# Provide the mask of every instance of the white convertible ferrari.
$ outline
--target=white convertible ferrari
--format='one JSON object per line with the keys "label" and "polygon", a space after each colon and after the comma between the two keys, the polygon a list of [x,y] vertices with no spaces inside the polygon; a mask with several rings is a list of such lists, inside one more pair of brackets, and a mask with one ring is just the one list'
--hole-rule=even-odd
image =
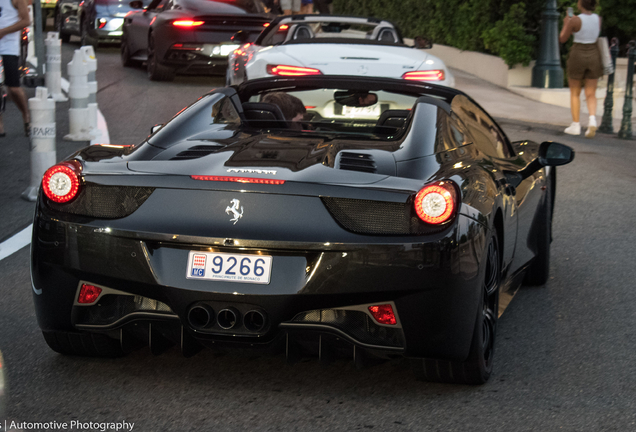
{"label": "white convertible ferrari", "polygon": [[424,81],[454,87],[454,78],[442,60],[424,51],[432,45],[424,39],[417,38],[417,47],[405,45],[398,29],[390,22],[372,18],[319,15],[297,15],[280,17],[271,22],[253,43],[246,43],[248,35],[240,32],[235,35],[233,40],[243,44],[228,57],[227,85],[239,84],[245,80],[271,76],[332,75],[344,75],[401,78],[407,80]]}

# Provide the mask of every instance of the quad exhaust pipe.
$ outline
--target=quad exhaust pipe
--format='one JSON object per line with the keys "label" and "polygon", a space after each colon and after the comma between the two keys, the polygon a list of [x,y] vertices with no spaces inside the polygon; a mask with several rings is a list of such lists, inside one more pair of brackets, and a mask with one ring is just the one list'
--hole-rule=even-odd
{"label": "quad exhaust pipe", "polygon": [[201,329],[205,328],[214,324],[214,312],[210,306],[204,305],[196,305],[189,310],[187,315],[187,319],[189,323],[193,328],[197,329]]}
{"label": "quad exhaust pipe", "polygon": [[232,307],[228,307],[219,311],[217,318],[217,324],[223,329],[228,330],[234,328],[240,324],[240,313],[236,308]]}
{"label": "quad exhaust pipe", "polygon": [[247,330],[254,332],[258,332],[264,329],[267,323],[266,318],[264,313],[258,310],[251,310],[246,313],[243,320],[244,325]]}

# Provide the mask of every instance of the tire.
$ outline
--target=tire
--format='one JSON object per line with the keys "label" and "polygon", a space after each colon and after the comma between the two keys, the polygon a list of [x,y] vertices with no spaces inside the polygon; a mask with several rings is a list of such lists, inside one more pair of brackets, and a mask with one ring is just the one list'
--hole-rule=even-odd
{"label": "tire", "polygon": [[98,40],[95,38],[89,35],[87,28],[87,25],[84,21],[81,26],[81,46],[88,46],[88,45],[92,46],[96,50],[98,46]]}
{"label": "tire", "polygon": [[60,13],[56,11],[55,15],[54,22],[55,31],[59,33],[59,37],[63,43],[68,43],[70,40],[70,36],[72,35],[65,33],[63,33],[62,28],[62,18]]}
{"label": "tire", "polygon": [[175,73],[173,69],[169,67],[165,66],[160,63],[156,57],[155,52],[155,42],[152,33],[149,38],[148,46],[148,50],[147,69],[148,78],[152,81],[171,81],[174,79]]}
{"label": "tire", "polygon": [[122,38],[121,44],[120,47],[120,51],[122,66],[125,67],[131,67],[135,65],[135,62],[131,59],[130,50],[126,38]]}
{"label": "tire", "polygon": [[61,354],[66,355],[89,357],[98,357],[109,358],[120,357],[126,354],[121,347],[120,341],[102,334],[90,333],[78,333],[47,331],[43,331],[44,338],[48,346],[53,350]]}
{"label": "tire", "polygon": [[552,232],[552,205],[553,183],[549,177],[547,184],[547,190],[544,198],[545,202],[539,211],[537,223],[536,248],[536,255],[527,270],[524,281],[525,285],[536,286],[544,285],[549,280],[550,260],[550,247]]}
{"label": "tire", "polygon": [[468,358],[464,361],[452,361],[428,359],[416,359],[412,361],[413,369],[417,378],[425,381],[434,382],[478,385],[487,382],[492,372],[495,340],[498,316],[499,289],[501,277],[499,251],[497,236],[493,234],[486,250],[486,257],[487,261],[484,279],[482,285],[479,308],[474,329]]}

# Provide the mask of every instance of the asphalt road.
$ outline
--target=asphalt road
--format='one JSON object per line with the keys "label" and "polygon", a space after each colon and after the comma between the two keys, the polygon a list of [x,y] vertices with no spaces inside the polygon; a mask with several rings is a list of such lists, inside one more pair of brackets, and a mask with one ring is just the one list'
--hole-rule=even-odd
{"label": "asphalt road", "polygon": [[[219,356],[205,351],[187,360],[175,349],[155,358],[146,348],[117,360],[62,357],[47,348],[37,326],[32,306],[27,247],[0,262],[0,344],[9,381],[9,421],[24,422],[119,422],[132,422],[136,431],[299,431],[354,430],[431,431],[636,431],[636,370],[634,366],[636,301],[634,206],[636,199],[636,144],[601,135],[594,140],[564,136],[560,128],[505,121],[501,124],[512,139],[555,140],[573,146],[577,153],[574,163],[559,169],[552,250],[551,278],[543,288],[522,287],[500,321],[494,369],[490,382],[479,387],[429,384],[413,380],[406,361],[394,361],[360,371],[349,362],[340,361],[326,368],[311,360],[287,367],[283,357]],[[135,143],[143,140],[152,124],[161,123],[209,89],[222,84],[222,80],[180,77],[172,84],[148,82],[143,69],[122,69],[116,48],[98,50],[99,105],[108,123],[112,143]],[[25,186],[24,166],[2,163],[4,177],[19,186],[1,192],[0,216],[8,216],[0,231],[0,239],[30,224],[33,206],[18,199]],[[65,46],[63,65],[70,59],[73,44]],[[76,144],[64,144],[69,151]]]}

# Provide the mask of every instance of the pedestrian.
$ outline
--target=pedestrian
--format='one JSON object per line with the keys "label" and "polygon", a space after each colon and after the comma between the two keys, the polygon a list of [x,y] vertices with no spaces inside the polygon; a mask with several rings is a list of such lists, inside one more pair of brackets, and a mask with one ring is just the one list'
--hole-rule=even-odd
{"label": "pedestrian", "polygon": [[603,76],[603,67],[600,53],[597,45],[597,41],[601,27],[601,18],[593,12],[596,7],[596,0],[578,0],[577,7],[581,14],[571,17],[571,8],[566,16],[559,38],[560,43],[566,43],[572,34],[574,34],[574,43],[571,49],[567,63],[567,72],[570,91],[571,105],[571,110],[573,122],[564,132],[571,135],[580,135],[581,131],[580,118],[580,98],[581,90],[584,89],[588,110],[590,115],[585,137],[590,138],[595,136],[597,125],[595,116],[597,107],[596,91],[599,78]]}
{"label": "pedestrian", "polygon": [[285,15],[299,14],[301,10],[301,0],[279,0],[281,8],[284,16]]}
{"label": "pedestrian", "polygon": [[314,11],[313,0],[301,0],[301,14],[313,14]]}
{"label": "pedestrian", "polygon": [[[2,58],[4,68],[5,82],[10,97],[16,105],[22,114],[24,125],[24,131],[26,136],[30,136],[30,115],[26,96],[23,89],[20,86],[20,72],[19,67],[21,31],[26,27],[30,25],[30,19],[26,0],[0,0],[0,54]],[[5,136],[6,134],[1,112],[0,115],[0,137]]]}

